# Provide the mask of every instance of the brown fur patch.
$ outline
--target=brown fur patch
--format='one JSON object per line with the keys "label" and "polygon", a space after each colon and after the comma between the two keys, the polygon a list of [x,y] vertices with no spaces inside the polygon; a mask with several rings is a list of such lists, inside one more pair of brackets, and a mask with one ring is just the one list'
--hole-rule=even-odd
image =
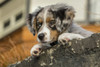
{"label": "brown fur patch", "polygon": [[48,17],[47,16],[46,21],[48,24],[51,20],[55,20],[53,18]]}
{"label": "brown fur patch", "polygon": [[41,23],[43,23],[43,22],[42,18],[40,18],[37,20]]}
{"label": "brown fur patch", "polygon": [[56,30],[50,30],[50,35],[51,33],[50,38],[51,40],[52,38],[54,42],[55,41],[58,39],[59,32]]}
{"label": "brown fur patch", "polygon": [[33,27],[36,31],[36,17],[33,21]]}

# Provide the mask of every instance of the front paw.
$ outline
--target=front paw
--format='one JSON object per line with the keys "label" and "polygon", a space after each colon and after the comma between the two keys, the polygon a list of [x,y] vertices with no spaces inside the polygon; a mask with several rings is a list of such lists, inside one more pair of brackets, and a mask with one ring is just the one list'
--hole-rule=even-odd
{"label": "front paw", "polygon": [[41,46],[37,44],[38,45],[34,45],[31,50],[31,52],[30,50],[31,55],[35,56],[39,56],[42,50],[42,47]]}
{"label": "front paw", "polygon": [[58,42],[63,45],[67,45],[69,43],[67,42],[71,40],[68,38],[63,37],[65,36],[61,36],[58,38]]}

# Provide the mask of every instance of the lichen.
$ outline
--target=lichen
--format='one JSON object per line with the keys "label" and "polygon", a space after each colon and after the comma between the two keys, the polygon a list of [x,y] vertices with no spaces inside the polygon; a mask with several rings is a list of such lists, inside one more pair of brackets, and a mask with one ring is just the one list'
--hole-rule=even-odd
{"label": "lichen", "polygon": [[71,51],[72,49],[73,53],[76,53],[74,49],[72,47]]}
{"label": "lichen", "polygon": [[68,46],[71,46],[72,44],[70,41]]}
{"label": "lichen", "polygon": [[17,64],[20,64],[21,62],[22,61],[18,61]]}
{"label": "lichen", "polygon": [[52,50],[51,48],[48,53],[51,54],[54,52],[53,48]]}
{"label": "lichen", "polygon": [[77,41],[74,42],[77,44]]}
{"label": "lichen", "polygon": [[47,64],[44,62],[43,62],[39,65],[44,66]]}
{"label": "lichen", "polygon": [[99,47],[99,43],[97,41],[97,47]]}
{"label": "lichen", "polygon": [[53,63],[48,64],[51,65],[53,65]]}

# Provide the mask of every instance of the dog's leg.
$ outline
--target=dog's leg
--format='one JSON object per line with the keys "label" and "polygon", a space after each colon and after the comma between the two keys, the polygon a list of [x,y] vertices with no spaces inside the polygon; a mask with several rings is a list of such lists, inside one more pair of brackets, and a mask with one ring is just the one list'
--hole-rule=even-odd
{"label": "dog's leg", "polygon": [[80,34],[68,33],[65,33],[61,34],[58,38],[58,42],[62,44],[67,44],[69,40],[76,39],[81,39],[86,38],[80,35]]}
{"label": "dog's leg", "polygon": [[69,29],[69,32],[72,33],[79,34],[85,37],[90,37],[93,33],[94,32],[88,31],[86,30],[81,27],[75,23],[73,23]]}

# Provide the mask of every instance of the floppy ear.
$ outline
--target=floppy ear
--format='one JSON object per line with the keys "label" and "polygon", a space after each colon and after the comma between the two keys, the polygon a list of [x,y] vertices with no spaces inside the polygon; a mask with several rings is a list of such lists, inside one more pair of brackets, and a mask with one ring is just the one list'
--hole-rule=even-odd
{"label": "floppy ear", "polygon": [[68,11],[67,9],[65,13],[66,15],[66,19],[69,20],[73,20],[73,19],[75,16],[75,11],[72,9],[68,9]]}
{"label": "floppy ear", "polygon": [[39,7],[40,8],[36,9],[36,11],[31,14],[28,15],[26,22],[29,29],[33,34],[35,37],[36,31],[37,33],[36,24],[36,17],[38,14],[43,8]]}
{"label": "floppy ear", "polygon": [[56,11],[53,11],[53,14],[56,15],[56,27],[58,31],[62,33],[63,32],[68,29],[71,24],[73,21],[74,15],[75,17],[75,12],[73,7],[69,6],[65,6],[65,7],[60,8]]}

